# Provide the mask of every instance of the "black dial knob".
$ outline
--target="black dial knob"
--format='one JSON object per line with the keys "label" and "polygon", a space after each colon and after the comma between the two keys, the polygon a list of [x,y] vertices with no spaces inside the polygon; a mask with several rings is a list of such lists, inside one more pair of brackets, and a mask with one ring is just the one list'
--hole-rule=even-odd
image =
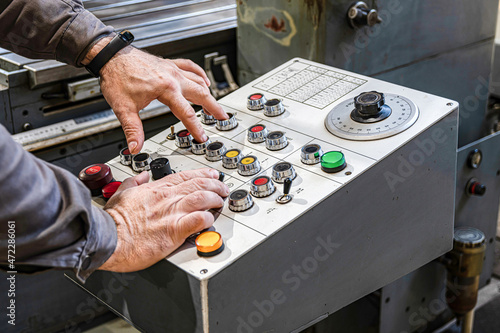
{"label": "black dial knob", "polygon": [[351,112],[351,117],[354,121],[364,123],[370,123],[380,121],[389,117],[392,111],[390,107],[385,104],[384,94],[374,91],[369,92],[364,92],[354,98],[354,103],[355,109]]}
{"label": "black dial knob", "polygon": [[471,179],[470,179],[466,187],[467,193],[472,196],[483,196],[486,192],[486,186],[478,181],[477,179],[473,178]]}
{"label": "black dial knob", "polygon": [[157,158],[150,163],[150,171],[151,169],[153,179],[156,180],[160,179],[168,175],[172,174],[172,170],[168,159],[166,158]]}

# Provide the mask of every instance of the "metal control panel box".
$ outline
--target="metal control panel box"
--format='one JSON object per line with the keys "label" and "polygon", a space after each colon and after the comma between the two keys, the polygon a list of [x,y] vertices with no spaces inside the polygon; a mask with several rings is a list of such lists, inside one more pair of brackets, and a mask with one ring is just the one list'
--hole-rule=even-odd
{"label": "metal control panel box", "polygon": [[[100,299],[140,330],[150,332],[298,332],[332,313],[431,261],[452,248],[456,162],[458,103],[453,101],[306,60],[295,58],[220,100],[220,104],[233,117],[228,121],[211,124],[210,116],[200,115],[214,149],[201,154],[197,146],[183,138],[181,122],[176,125],[178,140],[168,140],[169,129],[146,141],[143,151],[153,158],[166,157],[175,171],[212,167],[226,173],[224,182],[233,190],[211,229],[221,234],[225,246],[222,252],[212,257],[199,256],[193,237],[167,258],[150,268],[136,273],[118,274],[106,272],[95,272],[82,287]],[[115,179],[121,180],[135,174],[129,166],[122,165],[118,156],[109,162]],[[288,185],[291,200],[281,200]],[[102,199],[95,198],[95,204],[103,204]]]}

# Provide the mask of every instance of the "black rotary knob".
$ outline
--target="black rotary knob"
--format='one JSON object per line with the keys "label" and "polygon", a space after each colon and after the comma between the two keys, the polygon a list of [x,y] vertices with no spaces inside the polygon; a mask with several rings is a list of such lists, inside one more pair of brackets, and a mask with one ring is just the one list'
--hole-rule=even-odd
{"label": "black rotary knob", "polygon": [[472,196],[483,196],[486,192],[486,186],[478,181],[477,179],[473,178],[468,181],[466,188],[467,193]]}
{"label": "black rotary knob", "polygon": [[153,179],[156,180],[160,179],[164,177],[173,173],[168,159],[166,158],[161,157],[154,160],[150,163],[150,171],[151,169]]}
{"label": "black rotary knob", "polygon": [[370,123],[379,121],[389,117],[392,111],[391,111],[390,107],[385,104],[384,94],[376,91],[369,92],[364,92],[354,98],[354,104],[355,108],[351,114],[351,118],[355,121],[363,123]]}

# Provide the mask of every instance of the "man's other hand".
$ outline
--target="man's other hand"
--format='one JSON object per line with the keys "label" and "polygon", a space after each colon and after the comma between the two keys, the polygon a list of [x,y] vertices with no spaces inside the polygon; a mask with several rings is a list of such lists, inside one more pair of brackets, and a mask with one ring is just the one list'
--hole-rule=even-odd
{"label": "man's other hand", "polygon": [[147,171],[136,176],[125,180],[104,208],[116,222],[118,239],[116,248],[113,255],[98,269],[119,272],[130,272],[144,269],[154,264],[167,256],[180,246],[191,235],[210,227],[214,222],[214,215],[206,210],[222,207],[224,203],[223,198],[229,195],[229,188],[223,183],[218,180],[219,172],[212,169],[200,169],[176,173],[151,183]]}

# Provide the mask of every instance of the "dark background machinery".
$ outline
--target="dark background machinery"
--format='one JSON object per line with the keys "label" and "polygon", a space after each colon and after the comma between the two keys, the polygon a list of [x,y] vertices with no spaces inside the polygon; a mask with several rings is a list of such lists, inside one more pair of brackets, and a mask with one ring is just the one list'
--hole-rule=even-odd
{"label": "dark background machinery", "polygon": [[[293,57],[298,56],[460,101],[460,118],[457,175],[455,225],[475,227],[485,234],[486,254],[479,286],[488,284],[492,275],[500,190],[500,159],[499,106],[490,97],[490,89],[495,94],[498,79],[490,78],[498,5],[498,0],[458,1],[447,0],[431,1],[374,0],[363,3],[340,0],[174,0],[133,2],[89,1],[83,3],[103,20],[117,29],[129,28],[137,38],[135,45],[162,56],[191,58],[202,66],[205,54],[216,52],[226,55],[234,74],[237,60],[238,78],[241,85],[265,73]],[[84,69],[75,69],[53,61],[31,60],[0,50],[0,121],[14,134],[109,109],[100,95],[80,82],[89,78]],[[452,318],[443,296],[447,269],[439,262],[433,262],[341,310],[310,330],[322,332],[334,327],[342,331],[393,332],[430,330]],[[39,299],[21,315],[27,331],[52,331],[68,322],[87,322],[105,311],[85,311],[100,307],[84,305],[88,297],[69,285],[65,297],[48,296],[48,290],[63,285],[61,273],[51,272],[18,280],[33,288],[24,287],[26,304],[30,303],[35,290]],[[116,155],[125,142],[120,128],[116,128],[34,150],[35,155],[76,172],[89,163],[104,161]],[[148,137],[171,124],[175,119],[166,111],[162,114],[145,122],[145,129]],[[484,194],[469,193],[471,179],[486,187]],[[65,307],[39,310],[46,303],[61,302]],[[70,92],[84,93],[82,99],[72,100]],[[430,312],[431,316],[422,315],[421,308]],[[216,73],[218,80],[223,81],[221,73]]]}

